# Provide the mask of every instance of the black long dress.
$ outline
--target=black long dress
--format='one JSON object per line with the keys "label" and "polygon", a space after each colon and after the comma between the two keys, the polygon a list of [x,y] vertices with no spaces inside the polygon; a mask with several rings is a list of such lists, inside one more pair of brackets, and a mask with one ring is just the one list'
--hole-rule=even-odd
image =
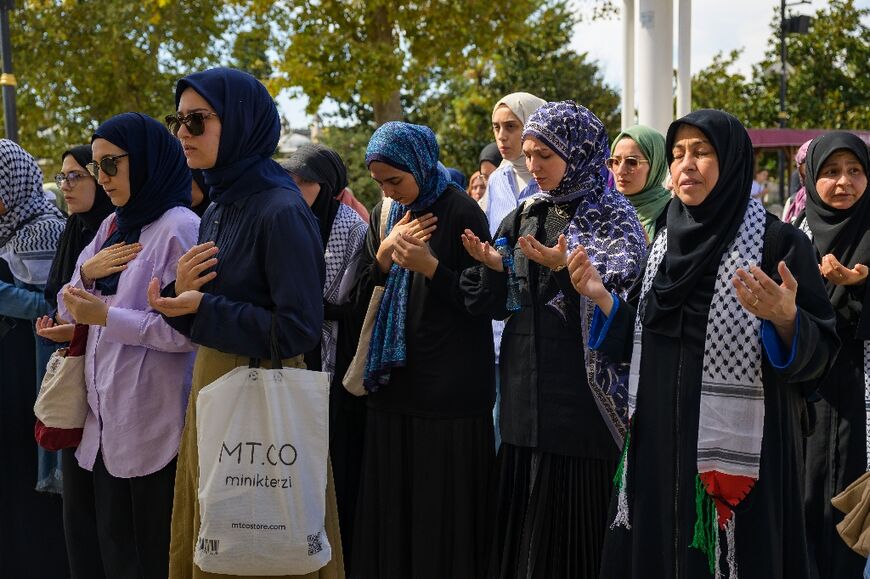
{"label": "black long dress", "polygon": [[[432,212],[439,220],[428,246],[440,262],[432,280],[413,272],[408,295],[406,331],[406,366],[392,369],[389,383],[367,397],[368,404],[361,481],[354,525],[353,558],[347,577],[373,579],[472,579],[482,576],[486,493],[494,455],[492,408],[495,393],[493,344],[490,318],[469,314],[459,282],[460,272],[476,263],[463,248],[459,237],[467,227],[483,239],[489,239],[486,218],[475,202],[453,184],[423,213]],[[366,307],[374,285],[383,285],[386,278],[374,260],[380,243],[380,204],[374,208],[359,272],[358,292],[360,308]]]}
{"label": "black long dress", "polygon": [[[683,325],[680,338],[655,334],[644,327],[639,387],[628,455],[627,491],[631,518],[631,531],[618,526],[608,532],[602,559],[601,579],[651,578],[700,579],[711,577],[706,555],[690,546],[696,517],[695,492],[701,375],[707,318],[716,270],[706,274],[683,306]],[[777,371],[763,354],[764,426],[759,479],[745,499],[736,508],[736,556],[740,579],[806,579],[810,578],[803,514],[802,450],[806,409],[805,396],[816,388],[816,381],[829,366],[838,346],[833,315],[818,273],[813,249],[802,233],[767,214],[762,269],[779,283],[776,265],[782,259],[799,282],[796,356],[786,368]],[[616,310],[602,347],[610,356],[630,359],[639,283],[628,300]],[[616,513],[616,499],[611,502],[610,521]]]}
{"label": "black long dress", "polygon": [[[506,237],[514,252],[515,269],[523,308],[512,313],[506,309],[507,276],[481,265],[466,272],[462,281],[469,289],[469,307],[498,319],[507,319],[502,339],[500,362],[500,432],[502,437],[490,499],[490,540],[487,578],[596,578],[606,527],[607,505],[619,450],[593,399],[587,380],[581,322],[581,298],[571,284],[567,269],[555,272],[528,259],[517,246],[518,237],[530,234],[546,246],[554,246],[579,202],[560,207],[541,201],[522,206],[505,218],[495,236]],[[565,298],[561,309],[550,304],[560,292]]]}
{"label": "black long dress", "polygon": [[[851,322],[837,310],[837,332],[842,344],[830,373],[820,384],[818,391],[811,397],[816,402],[811,406],[815,416],[813,431],[806,442],[806,522],[810,559],[814,572],[813,578],[832,579],[860,577],[866,560],[850,549],[836,531],[836,525],[844,519],[844,514],[832,507],[830,500],[867,471],[865,439],[864,370],[864,340],[856,338],[857,316]],[[849,299],[862,303],[865,299],[866,283],[850,288]]]}
{"label": "black long dress", "polygon": [[[59,494],[36,492],[37,455],[33,429],[35,420],[33,411],[36,395],[34,387],[36,362],[33,329],[30,321],[0,317],[0,436],[6,450],[0,477],[0,577],[25,577],[37,579],[61,579],[69,575],[63,531],[62,502]],[[0,260],[0,280],[12,283],[13,279],[5,260]]]}

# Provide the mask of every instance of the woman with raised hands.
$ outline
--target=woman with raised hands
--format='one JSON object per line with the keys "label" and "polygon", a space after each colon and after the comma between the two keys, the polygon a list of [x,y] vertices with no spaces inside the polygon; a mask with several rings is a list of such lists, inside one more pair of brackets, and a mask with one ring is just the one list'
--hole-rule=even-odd
{"label": "woman with raised hands", "polygon": [[[138,113],[123,113],[99,125],[92,139],[93,160],[87,165],[116,208],[78,258],[69,284],[58,295],[60,318],[89,326],[85,354],[85,378],[89,410],[76,456],[79,467],[92,472],[97,536],[106,577],[165,577],[168,564],[169,534],[176,463],[190,381],[194,344],[167,325],[162,316],[148,307],[146,289],[153,276],[168,282],[173,278],[176,262],[195,242],[199,219],[189,209],[191,180],[180,146],[158,121]],[[117,248],[137,248],[134,259],[119,258]]]}
{"label": "woman with raised hands", "polygon": [[[304,367],[302,355],[316,346],[321,336],[323,317],[324,249],[316,220],[290,176],[272,158],[281,130],[276,106],[265,87],[255,77],[235,69],[216,68],[186,76],[176,83],[176,114],[166,117],[169,127],[181,143],[190,169],[201,169],[211,202],[203,216],[197,245],[180,258],[172,284],[154,279],[149,287],[149,302],[198,347],[176,478],[170,554],[169,578],[229,577],[203,571],[192,562],[200,526],[196,400],[201,389],[238,366],[248,366],[252,357],[270,361],[272,326],[284,367]],[[342,578],[343,564],[331,470],[326,492],[326,530],[334,557],[326,566],[304,577]]]}
{"label": "woman with raised hands", "polygon": [[850,549],[838,535],[836,526],[844,516],[831,506],[831,499],[870,469],[870,446],[868,442],[867,422],[870,413],[870,312],[864,311],[868,306],[867,281],[870,252],[870,158],[866,144],[854,134],[837,131],[813,139],[806,152],[806,208],[796,219],[796,225],[810,237],[820,257],[819,266],[830,302],[836,315],[836,327],[842,346],[830,371],[814,394],[815,427],[806,444],[806,520],[810,558],[818,578],[859,577],[866,561]]}
{"label": "woman with raised hands", "polygon": [[666,149],[676,197],[668,207],[666,227],[656,233],[642,278],[626,299],[607,290],[583,247],[572,252],[568,266],[574,287],[597,305],[589,345],[616,359],[630,361],[629,400],[630,427],[617,472],[600,576],[614,579],[652,577],[803,579],[811,578],[802,515],[802,428],[806,396],[829,367],[838,346],[833,313],[825,297],[809,241],[799,231],[765,212],[759,201],[750,198],[753,175],[752,143],[739,120],[722,111],[698,110],[672,123],[666,136]]}
{"label": "woman with raised hands", "polygon": [[429,127],[390,121],[376,130],[367,146],[366,161],[372,177],[380,186],[386,198],[373,209],[367,240],[360,265],[359,302],[364,309],[376,284],[385,288],[372,333],[364,381],[369,394],[362,473],[355,524],[351,577],[382,579],[465,577],[483,577],[486,484],[493,458],[492,407],[494,392],[490,319],[469,314],[459,282],[461,272],[475,263],[462,248],[459,235],[467,228],[487,239],[486,218],[476,203],[438,168],[439,146]]}
{"label": "woman with raised hands", "polygon": [[623,296],[638,275],[645,250],[645,237],[631,204],[607,184],[603,169],[608,149],[607,132],[593,112],[571,101],[546,103],[528,117],[522,136],[522,148],[530,173],[543,190],[505,217],[497,233],[497,250],[466,231],[464,246],[482,265],[467,271],[462,280],[470,295],[469,309],[507,320],[502,340],[500,421],[501,441],[490,499],[491,526],[488,577],[563,577],[597,577],[612,478],[627,423],[627,364],[615,364],[585,346],[584,339],[590,332],[593,305],[572,288],[566,267],[568,250],[578,245],[588,247],[609,288]]}
{"label": "woman with raised hands", "polygon": [[[60,238],[45,288],[45,298],[51,308],[56,311],[58,293],[72,277],[80,254],[93,239],[106,217],[113,212],[114,207],[102,187],[88,171],[87,166],[93,159],[91,145],[77,145],[63,152],[61,172],[55,175],[55,181],[62,191],[70,215]],[[75,447],[60,450],[60,465],[62,473],[62,486],[64,530],[70,573],[73,579],[105,577],[97,536],[92,473],[80,467],[75,457]],[[71,341],[74,325],[53,318],[51,314],[38,319],[36,325],[38,335],[48,340],[61,343]],[[128,253],[131,260],[138,251]]]}

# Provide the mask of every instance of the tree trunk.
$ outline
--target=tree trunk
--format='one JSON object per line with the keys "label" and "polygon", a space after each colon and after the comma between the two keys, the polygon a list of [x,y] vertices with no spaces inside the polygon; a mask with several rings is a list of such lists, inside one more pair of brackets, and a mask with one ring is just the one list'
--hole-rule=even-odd
{"label": "tree trunk", "polygon": [[[398,43],[393,31],[393,25],[385,2],[379,2],[367,10],[366,21],[367,37],[374,46],[372,49],[383,55],[389,55],[398,48]],[[404,116],[400,96],[400,82],[397,78],[395,82],[396,86],[388,95],[374,95],[373,103],[375,123],[379,126],[389,121],[402,120]],[[392,71],[383,69],[379,74],[390,75]]]}
{"label": "tree trunk", "polygon": [[395,90],[386,100],[382,101],[373,102],[374,112],[374,117],[377,127],[389,121],[403,120],[404,116],[400,96],[399,90]]}

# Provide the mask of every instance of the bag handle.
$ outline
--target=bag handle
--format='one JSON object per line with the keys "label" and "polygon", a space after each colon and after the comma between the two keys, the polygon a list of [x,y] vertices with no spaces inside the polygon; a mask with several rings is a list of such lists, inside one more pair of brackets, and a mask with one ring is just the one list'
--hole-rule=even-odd
{"label": "bag handle", "polygon": [[[272,369],[279,369],[283,368],[277,336],[277,317],[274,310],[271,315],[270,340],[270,349]],[[261,358],[251,357],[249,360],[249,368],[261,368]]]}

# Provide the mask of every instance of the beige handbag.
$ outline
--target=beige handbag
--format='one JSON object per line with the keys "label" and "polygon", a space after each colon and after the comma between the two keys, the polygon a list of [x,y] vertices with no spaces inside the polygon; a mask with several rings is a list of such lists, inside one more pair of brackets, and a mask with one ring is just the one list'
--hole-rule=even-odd
{"label": "beige handbag", "polygon": [[[384,292],[384,286],[375,286],[367,309],[355,354],[342,381],[342,383],[347,391],[356,396],[363,396],[367,394],[363,384],[371,337],[378,310],[382,301]],[[381,204],[380,218],[380,241],[385,240],[387,222],[392,205],[392,200],[385,196]]]}
{"label": "beige handbag", "polygon": [[870,472],[863,475],[832,499],[832,505],[846,515],[842,521],[835,526],[841,537],[851,549],[863,557],[870,555]]}

